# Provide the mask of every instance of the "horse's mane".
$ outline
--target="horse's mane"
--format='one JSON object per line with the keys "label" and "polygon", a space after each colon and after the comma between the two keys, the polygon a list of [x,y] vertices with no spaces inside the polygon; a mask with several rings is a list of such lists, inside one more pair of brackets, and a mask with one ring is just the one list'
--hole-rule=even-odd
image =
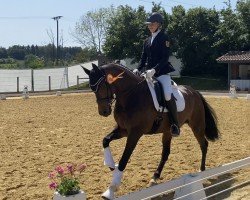
{"label": "horse's mane", "polygon": [[113,66],[118,68],[122,70],[123,71],[124,71],[128,72],[128,76],[129,75],[136,78],[136,79],[141,80],[145,78],[139,76],[134,73],[133,73],[132,69],[129,68],[121,64],[120,64],[113,62],[111,63],[107,64],[106,63],[105,68],[108,67],[106,68]]}

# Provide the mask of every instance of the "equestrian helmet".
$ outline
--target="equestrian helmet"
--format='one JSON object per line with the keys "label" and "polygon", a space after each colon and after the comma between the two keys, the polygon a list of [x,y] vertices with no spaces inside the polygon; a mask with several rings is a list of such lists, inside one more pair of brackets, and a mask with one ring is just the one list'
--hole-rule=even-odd
{"label": "equestrian helmet", "polygon": [[156,22],[160,24],[163,24],[163,17],[160,13],[154,12],[149,18],[148,16],[147,22],[146,20],[145,24],[148,24]]}

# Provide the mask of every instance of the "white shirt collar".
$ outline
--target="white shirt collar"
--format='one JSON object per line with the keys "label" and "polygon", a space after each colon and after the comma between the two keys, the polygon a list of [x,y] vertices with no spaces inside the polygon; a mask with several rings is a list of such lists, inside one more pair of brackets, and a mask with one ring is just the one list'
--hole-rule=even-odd
{"label": "white shirt collar", "polygon": [[152,44],[154,39],[161,30],[162,29],[158,29],[158,31],[154,32],[153,34],[152,32],[151,39],[151,44]]}

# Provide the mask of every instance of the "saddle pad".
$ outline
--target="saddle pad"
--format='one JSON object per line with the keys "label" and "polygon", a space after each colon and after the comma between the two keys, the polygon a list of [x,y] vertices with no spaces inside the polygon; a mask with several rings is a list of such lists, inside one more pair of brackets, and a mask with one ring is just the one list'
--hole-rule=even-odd
{"label": "saddle pad", "polygon": [[[183,95],[180,90],[179,91],[177,85],[174,81],[174,85],[172,85],[173,93],[174,96],[176,100],[177,111],[180,112],[184,110],[185,108],[185,100],[183,96]],[[146,78],[147,83],[151,93],[151,95],[153,99],[154,105],[156,110],[160,112],[162,111],[162,107],[159,105],[154,88],[153,84],[151,80]],[[168,112],[169,111],[165,108],[164,107],[164,112]],[[164,85],[163,86],[164,88]]]}

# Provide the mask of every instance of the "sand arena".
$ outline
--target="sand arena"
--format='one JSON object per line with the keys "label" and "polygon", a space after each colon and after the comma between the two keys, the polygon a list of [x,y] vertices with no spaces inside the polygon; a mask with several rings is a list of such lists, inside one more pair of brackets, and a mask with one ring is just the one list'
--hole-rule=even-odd
{"label": "sand arena", "polygon": [[[0,102],[0,200],[47,200],[52,198],[54,192],[47,187],[50,182],[48,178],[48,173],[53,170],[55,166],[66,163],[86,163],[87,167],[80,179],[82,188],[87,194],[88,199],[100,199],[100,195],[105,191],[111,180],[111,172],[103,164],[102,140],[112,129],[115,123],[112,115],[106,118],[99,116],[97,110],[97,106],[94,94],[72,94],[60,96],[52,96],[34,97],[27,100],[19,99],[9,99]],[[250,156],[250,126],[249,122],[250,116],[249,102],[244,99],[235,99],[212,97],[205,97],[217,113],[222,138],[214,143],[210,143],[207,156],[207,169]],[[143,136],[139,142],[128,164],[124,174],[123,183],[117,195],[121,195],[147,187],[150,179],[159,162],[161,153],[161,134],[150,136]],[[162,173],[161,183],[176,178],[184,174],[198,171],[200,164],[201,153],[197,142],[188,126],[184,126],[181,130],[181,137],[172,139],[171,155]],[[250,195],[249,186],[241,188],[239,193],[231,192],[224,194],[222,198],[241,199],[247,199]],[[117,163],[125,145],[125,138],[111,143],[111,150]],[[250,170],[246,168],[243,178],[250,177]],[[206,184],[216,182],[216,180],[209,180]],[[166,195],[155,199],[167,199]],[[227,187],[235,183],[228,183]],[[232,173],[225,176],[232,176]]]}

